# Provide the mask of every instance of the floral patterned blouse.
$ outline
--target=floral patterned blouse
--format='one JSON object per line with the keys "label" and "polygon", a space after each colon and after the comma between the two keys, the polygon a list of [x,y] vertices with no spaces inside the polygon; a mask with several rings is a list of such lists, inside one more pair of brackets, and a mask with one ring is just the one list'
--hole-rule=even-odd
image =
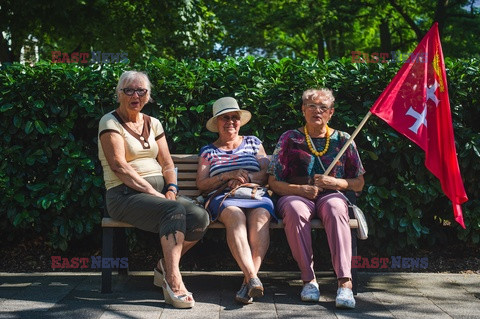
{"label": "floral patterned blouse", "polygon": [[[287,131],[281,136],[275,148],[271,162],[267,172],[272,175],[279,181],[283,181],[294,184],[311,184],[314,174],[323,174],[324,170],[317,157],[311,153],[306,142],[304,133],[296,129]],[[354,142],[352,142],[331,171],[329,175],[338,178],[355,178],[365,173],[360,157]],[[348,133],[336,130],[330,137],[330,144],[328,150],[321,158],[324,168],[327,169],[340,150],[350,137]],[[314,146],[318,151],[322,151],[325,146],[326,138],[312,138]]]}

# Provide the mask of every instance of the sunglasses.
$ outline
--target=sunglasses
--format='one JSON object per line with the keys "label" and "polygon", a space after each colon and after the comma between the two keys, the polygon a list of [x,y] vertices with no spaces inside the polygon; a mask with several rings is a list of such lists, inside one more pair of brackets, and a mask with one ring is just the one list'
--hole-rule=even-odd
{"label": "sunglasses", "polygon": [[147,94],[148,90],[146,89],[136,89],[128,88],[124,88],[120,90],[126,95],[129,96],[133,96],[135,92],[136,92],[138,96],[145,96]]}
{"label": "sunglasses", "polygon": [[233,122],[241,121],[240,120],[240,116],[236,115],[231,116],[225,115],[221,116],[219,118],[224,121],[227,122],[231,120]]}

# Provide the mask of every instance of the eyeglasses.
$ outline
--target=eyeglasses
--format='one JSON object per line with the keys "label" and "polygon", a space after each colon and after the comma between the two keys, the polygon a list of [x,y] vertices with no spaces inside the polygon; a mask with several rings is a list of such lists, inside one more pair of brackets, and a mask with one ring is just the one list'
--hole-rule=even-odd
{"label": "eyeglasses", "polygon": [[128,88],[124,88],[120,90],[126,95],[129,96],[133,96],[135,92],[136,92],[138,96],[145,96],[147,94],[148,90],[146,89],[136,89]]}
{"label": "eyeglasses", "polygon": [[332,108],[325,105],[308,104],[306,106],[309,110],[313,111],[317,109],[319,109],[321,113],[323,113]]}
{"label": "eyeglasses", "polygon": [[240,116],[236,115],[231,116],[225,115],[221,116],[219,118],[224,121],[227,122],[231,120],[233,122],[241,121],[240,120]]}

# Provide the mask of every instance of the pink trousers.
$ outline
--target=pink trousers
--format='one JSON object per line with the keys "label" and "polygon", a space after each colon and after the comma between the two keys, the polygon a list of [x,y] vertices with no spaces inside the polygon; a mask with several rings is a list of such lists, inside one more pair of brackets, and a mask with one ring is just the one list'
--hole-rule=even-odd
{"label": "pink trousers", "polygon": [[317,199],[315,202],[300,196],[284,196],[279,199],[277,203],[278,212],[283,220],[286,235],[292,254],[300,269],[301,273],[301,279],[306,282],[315,279],[313,263],[313,255],[311,229],[310,221],[313,217],[321,219],[324,225],[330,250],[332,262],[337,278],[351,278],[351,231],[349,225],[348,207],[344,198],[339,193],[331,193]]}

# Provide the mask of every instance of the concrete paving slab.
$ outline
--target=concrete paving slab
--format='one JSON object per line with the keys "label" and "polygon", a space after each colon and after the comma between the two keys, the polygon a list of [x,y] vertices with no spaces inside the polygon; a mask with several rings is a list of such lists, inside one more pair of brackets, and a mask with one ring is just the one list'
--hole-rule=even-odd
{"label": "concrete paving slab", "polygon": [[107,311],[103,313],[99,319],[156,319],[160,318],[161,314],[156,313],[152,313],[152,311],[135,311],[125,310],[123,311]]}
{"label": "concrete paving slab", "polygon": [[113,294],[100,294],[100,273],[74,273],[0,274],[0,318],[33,318],[37,319],[86,318],[98,319],[123,318],[129,319],[140,318],[204,318],[208,319],[233,318],[412,318],[480,318],[480,275],[476,274],[389,273],[359,273],[360,285],[359,293],[356,297],[357,307],[353,310],[344,310],[336,309],[334,303],[336,291],[335,279],[331,273],[319,273],[318,277],[321,293],[321,297],[318,303],[303,303],[299,297],[302,284],[295,272],[273,272],[259,273],[265,288],[265,296],[257,300],[251,305],[242,305],[235,302],[233,298],[241,283],[242,277],[241,272],[187,272],[183,274],[186,285],[194,294],[196,305],[193,309],[177,309],[165,304],[162,290],[152,284],[153,276],[152,272],[133,272],[128,276],[113,276]]}

